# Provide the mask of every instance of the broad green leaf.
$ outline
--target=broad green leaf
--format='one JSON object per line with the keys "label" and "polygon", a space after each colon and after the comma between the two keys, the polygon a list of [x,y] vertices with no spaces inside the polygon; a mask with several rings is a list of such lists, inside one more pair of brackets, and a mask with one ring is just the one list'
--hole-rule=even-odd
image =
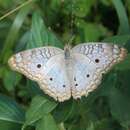
{"label": "broad green leaf", "polygon": [[34,13],[33,16],[32,20],[32,24],[29,40],[27,46],[27,48],[32,48],[45,46],[49,45],[62,47],[63,46],[62,44],[51,31],[47,29],[43,20],[39,14],[40,13]]}
{"label": "broad green leaf", "polygon": [[0,119],[1,121],[5,121],[15,123],[22,124],[24,122],[25,118],[24,114],[25,116],[25,114],[23,109],[15,102],[11,99],[2,95],[0,95]]}
{"label": "broad green leaf", "polygon": [[52,115],[50,114],[45,114],[42,119],[38,122],[36,126],[36,130],[59,130],[59,129]]}
{"label": "broad green leaf", "polygon": [[34,123],[38,120],[42,118],[43,117],[45,116],[43,115],[50,113],[57,105],[58,104],[54,101],[49,100],[42,96],[37,96],[33,98],[31,105],[26,114],[26,121],[23,128],[27,126],[28,125],[30,125]]}
{"label": "broad green leaf", "polygon": [[129,34],[130,32],[130,28],[128,20],[128,16],[127,16],[125,8],[121,0],[112,0],[113,3],[116,9],[120,24],[119,31],[118,33],[121,34]]}

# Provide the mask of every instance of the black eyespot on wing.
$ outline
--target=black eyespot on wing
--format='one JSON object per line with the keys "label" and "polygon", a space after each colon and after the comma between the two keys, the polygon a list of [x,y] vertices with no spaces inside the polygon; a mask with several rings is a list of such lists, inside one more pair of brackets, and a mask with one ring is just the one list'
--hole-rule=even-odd
{"label": "black eyespot on wing", "polygon": [[37,64],[37,68],[41,68],[41,64]]}
{"label": "black eyespot on wing", "polygon": [[52,81],[53,79],[51,76],[50,80]]}
{"label": "black eyespot on wing", "polygon": [[66,85],[63,85],[63,87],[66,87]]}
{"label": "black eyespot on wing", "polygon": [[75,85],[76,86],[78,86],[77,82]]}
{"label": "black eyespot on wing", "polygon": [[101,61],[99,59],[95,59],[95,62],[98,63]]}
{"label": "black eyespot on wing", "polygon": [[88,74],[85,76],[88,78],[91,76]]}

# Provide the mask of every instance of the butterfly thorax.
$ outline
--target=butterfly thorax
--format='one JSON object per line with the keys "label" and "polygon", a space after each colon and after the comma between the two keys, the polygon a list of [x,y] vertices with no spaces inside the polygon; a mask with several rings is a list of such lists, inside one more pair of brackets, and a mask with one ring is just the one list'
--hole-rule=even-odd
{"label": "butterfly thorax", "polygon": [[71,50],[69,45],[66,45],[64,48],[64,57],[66,60],[71,58]]}

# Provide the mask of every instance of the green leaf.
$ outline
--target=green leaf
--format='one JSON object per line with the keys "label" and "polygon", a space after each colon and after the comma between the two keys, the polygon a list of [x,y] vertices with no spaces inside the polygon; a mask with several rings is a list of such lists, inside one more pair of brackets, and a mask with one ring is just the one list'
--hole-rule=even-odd
{"label": "green leaf", "polygon": [[6,63],[8,58],[9,58],[9,57],[11,53],[10,51],[13,47],[15,43],[17,38],[18,38],[19,32],[24,21],[31,8],[31,5],[28,5],[26,6],[22,8],[21,8],[16,17],[11,27],[11,29],[10,29],[5,42],[2,52],[1,57],[4,61],[4,63]]}
{"label": "green leaf", "polygon": [[126,44],[129,39],[130,41],[130,35],[117,35],[115,36],[109,37],[104,39],[103,42],[110,42],[116,44],[125,45]]}
{"label": "green leaf", "polygon": [[125,70],[126,70],[130,69],[130,54],[128,54],[126,58],[120,63],[115,66],[115,69],[119,71],[120,69],[120,71]]}
{"label": "green leaf", "polygon": [[69,101],[62,103],[58,104],[58,105],[54,111],[53,112],[54,120],[55,118],[56,122],[60,123],[63,122],[68,121],[66,120],[71,120],[72,118],[76,118],[79,113],[78,112],[79,109],[78,109],[76,104],[74,100],[73,103],[71,99],[70,101]]}
{"label": "green leaf", "polygon": [[113,91],[111,91],[111,95],[110,93],[109,98],[110,110],[113,117],[114,118],[120,122],[122,126],[126,127],[127,129],[130,124],[130,115],[129,117],[130,113],[130,97],[129,97],[125,95],[120,91],[116,88],[113,88]]}
{"label": "green leaf", "polygon": [[3,80],[5,88],[9,91],[15,90],[14,89],[14,87],[18,84],[21,79],[22,78],[20,74],[16,73],[17,72],[7,70],[7,68],[6,68],[3,75]]}
{"label": "green leaf", "polygon": [[32,97],[33,97],[37,95],[39,95],[43,94],[43,92],[40,88],[38,84],[34,81],[27,79],[27,86],[26,84],[28,92]]}
{"label": "green leaf", "polygon": [[21,130],[21,124],[16,123],[7,121],[0,120],[0,130]]}
{"label": "green leaf", "polygon": [[26,31],[28,32],[25,32],[18,42],[18,43],[15,48],[15,53],[19,52],[27,48],[26,47],[26,46],[28,42],[28,38],[30,37],[30,31]]}
{"label": "green leaf", "polygon": [[22,124],[24,122],[25,118],[24,114],[25,116],[25,114],[23,109],[15,102],[11,99],[2,95],[0,95],[0,120],[2,121],[6,121],[15,123]]}
{"label": "green leaf", "polygon": [[83,20],[78,19],[74,22],[76,22],[77,29],[79,36],[80,34],[80,40],[81,38],[80,42],[96,41],[100,38],[101,36],[102,38],[105,34],[106,32],[107,34],[107,29],[101,25],[100,25],[93,23],[87,23]]}
{"label": "green leaf", "polygon": [[116,9],[120,24],[119,31],[118,33],[121,34],[129,34],[130,32],[130,28],[127,13],[126,15],[126,10],[121,0],[112,0],[113,3]]}
{"label": "green leaf", "polygon": [[71,14],[72,12],[74,16],[81,17],[85,17],[91,10],[91,8],[95,2],[95,0],[70,0],[68,1],[64,1],[64,5],[65,3],[64,8],[64,12],[67,14]]}
{"label": "green leaf", "polygon": [[59,129],[52,115],[50,114],[45,114],[42,119],[38,122],[36,126],[36,130],[59,130]]}
{"label": "green leaf", "polygon": [[39,14],[40,13],[34,13],[33,16],[32,21],[32,25],[30,35],[29,41],[27,45],[27,48],[32,48],[45,46],[50,45],[54,46],[63,47],[62,43],[58,40],[54,34],[49,30],[47,28],[45,25],[44,21],[43,20]]}
{"label": "green leaf", "polygon": [[[108,118],[109,119],[105,119],[99,120],[95,122],[94,123],[94,130],[116,130],[117,128],[117,126],[112,124],[114,124],[114,121],[113,120]],[[89,129],[88,128],[88,130],[89,130]]]}
{"label": "green leaf", "polygon": [[28,125],[30,125],[34,123],[38,120],[40,119],[46,114],[50,113],[57,105],[58,104],[54,101],[49,100],[42,96],[37,96],[33,98],[31,105],[26,114],[26,121],[23,128],[24,128]]}

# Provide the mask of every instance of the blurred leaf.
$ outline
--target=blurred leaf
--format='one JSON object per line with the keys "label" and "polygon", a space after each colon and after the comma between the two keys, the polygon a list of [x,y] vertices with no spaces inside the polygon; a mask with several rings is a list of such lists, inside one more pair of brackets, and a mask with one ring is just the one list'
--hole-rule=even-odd
{"label": "blurred leaf", "polygon": [[28,125],[30,125],[34,123],[38,120],[42,118],[43,117],[45,116],[43,115],[50,113],[57,105],[58,104],[54,101],[51,101],[42,96],[37,96],[33,98],[31,105],[26,114],[26,121],[23,127],[24,128]]}
{"label": "blurred leaf", "polygon": [[101,25],[100,25],[93,23],[86,23],[85,21],[81,20],[77,20],[76,23],[78,33],[81,37],[80,36],[81,42],[96,41],[100,38],[105,35],[106,32],[107,34],[107,29]]}
{"label": "blurred leaf", "polygon": [[91,8],[95,2],[95,0],[71,0],[73,1],[69,0],[67,1],[63,1],[65,2],[64,5],[65,3],[64,8],[64,12],[68,14],[73,13],[74,16],[81,17],[85,17],[91,10]]}
{"label": "blurred leaf", "polygon": [[59,130],[58,126],[57,125],[51,114],[45,114],[41,120],[37,123],[36,130]]}
{"label": "blurred leaf", "polygon": [[116,9],[120,24],[119,31],[118,33],[121,34],[129,34],[130,32],[130,28],[127,15],[126,12],[126,11],[123,4],[121,0],[112,0],[113,3]]}
{"label": "blurred leaf", "polygon": [[103,41],[106,42],[110,42],[116,44],[125,45],[126,44],[129,39],[130,41],[130,35],[118,35],[110,37],[104,39]]}
{"label": "blurred leaf", "polygon": [[17,84],[18,84],[21,79],[21,75],[13,71],[10,71],[6,69],[4,72],[3,79],[3,80],[5,87],[8,91],[12,91]]}
{"label": "blurred leaf", "polygon": [[[8,0],[3,0],[5,1],[1,0],[0,1],[0,6],[6,8],[7,8],[12,5],[13,0],[12,1]],[[13,4],[14,4],[14,3],[13,2]]]}
{"label": "blurred leaf", "polygon": [[15,102],[11,99],[9,99],[9,98],[2,95],[0,95],[0,120],[2,121],[6,121],[15,123],[22,124],[24,122],[25,118],[24,114],[25,116],[25,114],[22,108]]}
{"label": "blurred leaf", "polygon": [[61,47],[63,46],[62,44],[51,31],[48,30],[45,25],[43,20],[39,14],[40,13],[34,13],[33,16],[32,21],[32,25],[30,34],[30,38],[28,44],[27,43],[27,48],[32,48],[45,46],[49,45]]}
{"label": "blurred leaf", "polygon": [[30,31],[27,31],[27,33],[26,31],[20,39],[18,43],[15,48],[15,53],[19,52],[27,48],[26,47],[26,46],[28,42],[28,39],[30,35]]}
{"label": "blurred leaf", "polygon": [[120,63],[115,66],[116,71],[117,70],[121,70],[119,71],[123,70],[127,70],[130,69],[130,54],[128,54],[126,58]]}
{"label": "blurred leaf", "polygon": [[28,79],[27,80],[27,85],[26,85],[28,92],[31,96],[34,96],[43,94],[43,92],[40,88],[38,84],[34,81],[32,81]]}
{"label": "blurred leaf", "polygon": [[19,32],[22,25],[26,17],[30,10],[31,6],[30,4],[26,6],[22,8],[21,8],[14,21],[13,22],[12,27],[11,25],[11,29],[10,29],[5,42],[2,52],[1,57],[3,59],[4,63],[6,63],[8,58],[9,58],[11,52],[10,51],[14,45],[16,41],[16,40],[18,37]]}
{"label": "blurred leaf", "polygon": [[122,125],[127,128],[128,128],[128,127],[130,124],[130,115],[129,117],[130,113],[130,97],[126,97],[128,96],[122,94],[118,89],[114,88],[112,92],[111,90],[111,94],[109,96],[109,100],[111,113],[113,117],[121,123],[121,125]]}
{"label": "blurred leaf", "polygon": [[101,0],[103,4],[104,4],[108,6],[111,4],[111,1],[105,0]]}
{"label": "blurred leaf", "polygon": [[76,104],[74,100],[73,103],[71,99],[70,101],[67,101],[63,103],[58,104],[58,105],[54,111],[53,112],[54,120],[55,118],[56,122],[61,123],[62,122],[66,122],[64,121],[70,120],[74,117],[75,118],[77,118],[78,113],[79,114],[78,110],[80,109],[78,109]]}
{"label": "blurred leaf", "polygon": [[101,120],[100,120],[96,122],[94,122],[94,130],[116,130],[117,129],[117,125],[113,125],[115,122],[111,119],[103,119]]}
{"label": "blurred leaf", "polygon": [[117,79],[118,83],[117,81],[118,88],[123,94],[129,97],[130,97],[130,86],[129,88],[130,80],[129,81],[130,73],[130,69],[126,69],[128,70],[118,71],[118,81]]}
{"label": "blurred leaf", "polygon": [[0,130],[21,130],[21,124],[16,123],[7,121],[0,120]]}

